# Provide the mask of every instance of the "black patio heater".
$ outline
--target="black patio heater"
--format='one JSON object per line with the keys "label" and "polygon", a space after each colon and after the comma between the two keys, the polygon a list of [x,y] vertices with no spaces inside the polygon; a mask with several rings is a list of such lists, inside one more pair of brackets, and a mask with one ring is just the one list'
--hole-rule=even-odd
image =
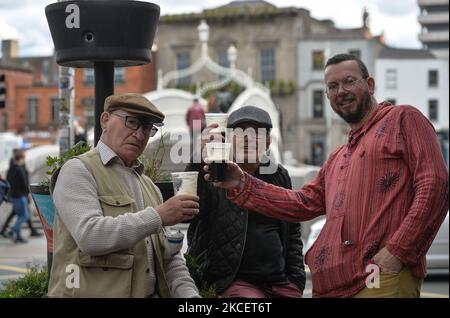
{"label": "black patio heater", "polygon": [[79,0],[60,2],[48,5],[45,9],[47,19],[55,48],[56,62],[62,66],[77,68],[94,68],[95,80],[95,119],[94,138],[96,146],[101,134],[100,117],[103,110],[105,98],[114,93],[114,67],[123,67],[143,65],[151,62],[151,50],[160,14],[160,9],[158,5],[151,3],[139,1],[119,0]]}

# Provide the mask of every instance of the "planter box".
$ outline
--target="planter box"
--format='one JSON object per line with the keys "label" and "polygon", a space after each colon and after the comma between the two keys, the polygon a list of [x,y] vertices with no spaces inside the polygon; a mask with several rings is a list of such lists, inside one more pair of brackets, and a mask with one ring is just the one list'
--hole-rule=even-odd
{"label": "planter box", "polygon": [[53,246],[53,227],[56,210],[55,211],[54,203],[52,197],[47,189],[37,184],[31,184],[29,188],[41,222],[43,226],[47,242],[47,260],[48,272],[50,273],[51,266],[52,262]]}

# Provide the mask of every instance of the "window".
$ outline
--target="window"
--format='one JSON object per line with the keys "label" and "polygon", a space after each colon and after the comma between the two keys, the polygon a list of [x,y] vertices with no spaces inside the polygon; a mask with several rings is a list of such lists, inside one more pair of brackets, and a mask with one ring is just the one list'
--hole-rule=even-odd
{"label": "window", "polygon": [[59,77],[59,75],[58,68],[54,68],[52,72],[53,76],[53,83],[58,83]]}
{"label": "window", "polygon": [[312,63],[313,67],[313,70],[322,70],[324,67],[324,61],[325,57],[324,55],[324,51],[313,51],[312,59],[313,59]]}
{"label": "window", "polygon": [[230,63],[228,59],[228,55],[227,51],[220,51],[218,55],[218,64],[223,67],[228,68],[230,67]]}
{"label": "window", "polygon": [[431,87],[438,87],[438,70],[429,70],[428,73],[428,86]]}
{"label": "window", "polygon": [[59,105],[60,101],[58,97],[52,97],[51,100],[51,122],[53,123],[59,121]]}
{"label": "window", "polygon": [[433,99],[428,101],[428,116],[431,121],[437,121],[438,119],[438,100]]}
{"label": "window", "polygon": [[[218,55],[218,64],[223,67],[228,68],[230,67],[230,63],[228,59],[228,56],[227,51],[220,51]],[[219,79],[223,79],[224,77],[223,75],[219,75]]]}
{"label": "window", "polygon": [[33,125],[39,124],[38,123],[38,113],[39,115],[38,108],[38,102],[39,102],[38,98],[34,97],[30,97],[28,98],[27,117],[27,123]]}
{"label": "window", "polygon": [[325,154],[326,135],[324,134],[316,133],[312,133],[310,137],[311,153],[311,164],[314,165],[320,166],[324,163],[326,152]]}
{"label": "window", "polygon": [[8,129],[8,112],[7,114],[6,112],[2,114],[2,129],[3,131],[7,131]]}
{"label": "window", "polygon": [[390,89],[394,89],[397,88],[397,71],[394,69],[387,69],[386,72],[386,88]]}
{"label": "window", "polygon": [[[185,69],[189,67],[191,63],[191,59],[190,52],[180,52],[176,54],[177,71],[178,70],[180,70]],[[190,75],[186,77],[181,78],[177,81],[179,86],[184,86],[190,84],[191,80]]]}
{"label": "window", "polygon": [[89,86],[94,84],[95,80],[94,71],[94,69],[85,68],[83,73],[84,75],[83,82],[85,86]]}
{"label": "window", "polygon": [[260,52],[261,74],[261,80],[264,82],[272,81],[275,80],[275,49],[273,48],[263,48]]}
{"label": "window", "polygon": [[94,102],[95,102],[93,97],[85,97],[81,99],[81,103],[83,107],[83,114],[84,118],[83,122],[84,122],[85,131],[89,130],[90,128],[94,127],[95,121],[95,107]]}
{"label": "window", "polygon": [[125,82],[125,68],[123,67],[117,67],[116,69],[115,67],[115,71],[114,75],[115,79],[115,84],[124,84]]}
{"label": "window", "polygon": [[50,81],[50,61],[48,60],[44,60],[42,65],[43,81],[45,83],[51,82]]}
{"label": "window", "polygon": [[85,131],[89,130],[92,127],[94,127],[95,121],[94,113],[95,115],[94,107],[95,106],[92,105],[84,107],[84,121]]}
{"label": "window", "polygon": [[361,51],[358,49],[351,49],[350,51],[349,49],[349,54],[350,54],[360,59],[361,57]]}
{"label": "window", "polygon": [[324,94],[323,90],[314,90],[313,93],[313,118],[323,118],[324,114]]}
{"label": "window", "polygon": [[81,102],[84,107],[86,107],[93,106],[94,104],[94,99],[91,97],[85,97],[83,98],[82,98]]}

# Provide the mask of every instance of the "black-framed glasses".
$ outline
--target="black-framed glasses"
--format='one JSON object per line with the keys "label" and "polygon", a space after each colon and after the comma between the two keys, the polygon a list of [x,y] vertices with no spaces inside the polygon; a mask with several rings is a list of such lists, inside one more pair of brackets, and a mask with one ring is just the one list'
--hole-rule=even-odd
{"label": "black-framed glasses", "polygon": [[335,96],[338,92],[339,90],[339,86],[342,85],[343,89],[347,91],[352,89],[356,84],[358,82],[361,80],[365,80],[365,78],[362,78],[356,79],[350,76],[339,82],[331,82],[326,84],[326,88],[327,94],[331,96]]}
{"label": "black-framed glasses", "polygon": [[154,124],[150,122],[148,123],[143,123],[139,118],[132,116],[126,115],[122,115],[115,113],[110,113],[123,119],[126,127],[136,131],[137,130],[142,126],[143,133],[147,136],[152,137],[155,135],[158,130],[158,128],[154,126]]}

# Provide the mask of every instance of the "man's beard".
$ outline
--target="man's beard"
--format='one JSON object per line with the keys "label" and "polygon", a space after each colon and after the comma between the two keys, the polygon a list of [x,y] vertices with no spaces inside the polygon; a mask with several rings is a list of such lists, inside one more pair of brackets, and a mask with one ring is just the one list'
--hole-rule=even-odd
{"label": "man's beard", "polygon": [[361,103],[357,104],[356,110],[352,112],[349,112],[345,113],[338,108],[336,112],[343,120],[350,124],[354,124],[360,122],[365,116],[369,110],[370,106],[371,96],[369,92],[366,92],[363,99]]}

